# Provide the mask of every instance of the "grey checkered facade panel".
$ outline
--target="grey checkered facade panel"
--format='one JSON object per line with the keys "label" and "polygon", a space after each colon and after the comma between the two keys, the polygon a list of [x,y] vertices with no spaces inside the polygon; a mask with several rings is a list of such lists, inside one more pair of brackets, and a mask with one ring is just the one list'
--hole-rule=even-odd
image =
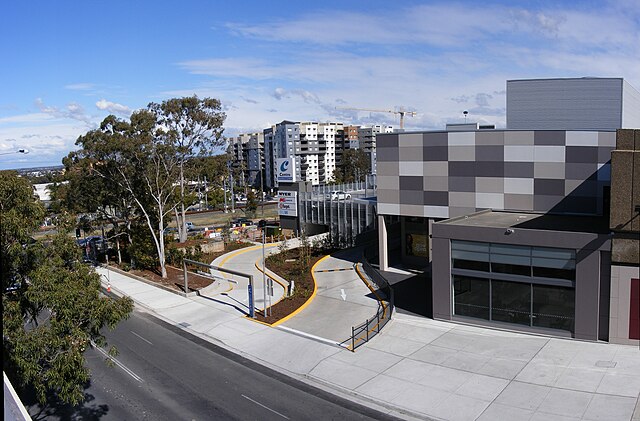
{"label": "grey checkered facade panel", "polygon": [[378,135],[378,201],[380,214],[388,214],[442,218],[453,217],[484,209],[602,215],[603,189],[610,185],[610,155],[615,146],[615,131],[507,131],[494,130],[483,132],[439,132]]}

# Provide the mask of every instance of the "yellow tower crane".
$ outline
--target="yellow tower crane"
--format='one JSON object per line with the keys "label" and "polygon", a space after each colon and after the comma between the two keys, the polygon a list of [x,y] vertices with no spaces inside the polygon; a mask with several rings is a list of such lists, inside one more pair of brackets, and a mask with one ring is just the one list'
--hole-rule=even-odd
{"label": "yellow tower crane", "polygon": [[412,111],[400,110],[391,110],[369,109],[363,108],[341,107],[336,107],[336,109],[347,110],[365,111],[372,112],[376,112],[391,113],[400,115],[400,129],[404,129],[404,120],[405,114],[414,117],[417,115],[417,112]]}

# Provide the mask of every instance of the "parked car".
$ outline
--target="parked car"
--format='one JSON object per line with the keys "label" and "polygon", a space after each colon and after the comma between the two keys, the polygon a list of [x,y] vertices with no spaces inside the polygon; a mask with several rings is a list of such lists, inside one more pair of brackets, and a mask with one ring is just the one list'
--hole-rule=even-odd
{"label": "parked car", "polygon": [[267,225],[267,221],[263,219],[259,221],[258,220],[257,227],[259,228],[263,228]]}
{"label": "parked car", "polygon": [[185,225],[187,229],[187,231],[192,231],[196,229],[195,224],[194,226],[193,222],[186,222]]}
{"label": "parked car", "polygon": [[333,200],[342,200],[351,199],[351,194],[343,191],[332,191],[331,194],[330,199]]}
{"label": "parked car", "polygon": [[245,218],[236,218],[231,221],[231,227],[236,227],[249,226],[253,225],[253,221],[249,219]]}

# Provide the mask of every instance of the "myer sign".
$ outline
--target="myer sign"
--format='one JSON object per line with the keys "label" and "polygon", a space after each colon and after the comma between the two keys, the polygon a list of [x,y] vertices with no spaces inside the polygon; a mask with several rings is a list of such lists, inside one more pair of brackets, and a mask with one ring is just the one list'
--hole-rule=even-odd
{"label": "myer sign", "polygon": [[278,183],[285,182],[296,182],[295,171],[295,163],[294,159],[290,158],[280,158],[276,160],[276,176]]}
{"label": "myer sign", "polygon": [[291,216],[296,217],[298,216],[297,209],[297,192],[293,191],[278,191],[278,214],[281,216]]}

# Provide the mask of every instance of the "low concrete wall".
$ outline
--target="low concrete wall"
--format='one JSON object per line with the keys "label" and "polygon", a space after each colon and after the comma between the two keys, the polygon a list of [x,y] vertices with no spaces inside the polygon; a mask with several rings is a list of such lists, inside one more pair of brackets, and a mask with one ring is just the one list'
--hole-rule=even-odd
{"label": "low concrete wall", "polygon": [[[222,241],[215,241],[217,242],[202,243],[200,246],[203,253],[208,253],[219,252],[224,251],[224,242]],[[195,246],[190,246],[188,247],[178,247],[177,249],[182,251],[186,251],[186,249],[189,249]]]}

